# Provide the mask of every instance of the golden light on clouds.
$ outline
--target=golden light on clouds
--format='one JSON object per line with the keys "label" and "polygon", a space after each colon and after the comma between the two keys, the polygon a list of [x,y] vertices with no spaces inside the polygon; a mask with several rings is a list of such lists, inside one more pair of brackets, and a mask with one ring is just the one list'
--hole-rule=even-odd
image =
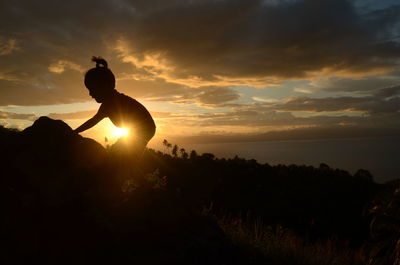
{"label": "golden light on clouds", "polygon": [[[156,136],[165,138],[195,135],[210,135],[263,134],[271,131],[296,129],[304,127],[323,128],[335,128],[342,124],[349,124],[362,130],[368,125],[380,133],[399,127],[400,86],[399,69],[400,50],[398,34],[399,16],[391,10],[396,7],[394,3],[384,8],[378,3],[371,4],[371,11],[381,10],[372,16],[359,10],[354,1],[274,1],[272,6],[263,1],[205,1],[188,1],[130,1],[135,11],[120,6],[120,1],[98,1],[94,4],[84,1],[92,10],[89,15],[82,6],[64,2],[57,4],[59,8],[70,12],[54,12],[44,15],[51,1],[40,1],[34,7],[22,1],[2,6],[0,19],[4,28],[0,33],[0,124],[23,127],[29,126],[37,117],[46,116],[65,121],[74,129],[94,115],[99,107],[89,95],[83,83],[83,73],[95,65],[89,60],[92,55],[104,56],[117,79],[116,89],[140,102],[150,111],[157,124]],[[102,144],[113,144],[123,133],[106,119],[82,135],[95,139]],[[15,10],[20,10],[20,14],[27,14],[27,18],[15,16]],[[319,14],[317,24],[310,14]],[[137,128],[129,131],[130,136],[134,137]]]}
{"label": "golden light on clouds", "polygon": [[136,68],[141,70],[144,72],[126,76],[138,80],[148,80],[163,79],[169,82],[190,87],[213,86],[236,86],[241,85],[252,86],[261,88],[262,87],[276,85],[283,81],[282,78],[261,76],[245,77],[238,77],[226,76],[219,74],[211,74],[212,80],[210,80],[194,74],[188,74],[184,71],[180,72],[171,60],[168,60],[166,52],[156,51],[140,53],[135,51],[135,44],[121,37],[112,48],[116,51],[123,62],[130,63]]}
{"label": "golden light on clouds", "polygon": [[84,69],[79,65],[75,63],[68,61],[64,60],[60,60],[56,62],[51,64],[48,68],[48,69],[50,72],[60,74],[64,72],[66,68],[69,68],[77,71],[83,73],[84,71]]}

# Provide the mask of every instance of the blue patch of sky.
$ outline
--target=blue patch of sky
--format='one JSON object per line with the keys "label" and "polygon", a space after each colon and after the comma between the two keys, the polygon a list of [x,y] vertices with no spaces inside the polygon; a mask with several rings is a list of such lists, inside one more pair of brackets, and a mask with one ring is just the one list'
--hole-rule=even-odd
{"label": "blue patch of sky", "polygon": [[374,0],[353,0],[354,6],[357,12],[361,14],[363,14],[376,10],[387,8],[394,5],[398,5],[400,1],[396,0],[378,0],[380,1]]}
{"label": "blue patch of sky", "polygon": [[[399,6],[400,2],[397,0],[353,0],[354,5],[355,9],[359,14],[364,15],[377,10],[380,10],[389,8],[393,6]],[[399,22],[395,25],[394,25],[390,31],[390,35],[388,37],[385,33],[382,37],[382,41],[392,41],[400,43],[400,24]]]}
{"label": "blue patch of sky", "polygon": [[299,1],[300,0],[263,0],[262,3],[262,5],[267,6],[276,6],[284,4],[288,4]]}

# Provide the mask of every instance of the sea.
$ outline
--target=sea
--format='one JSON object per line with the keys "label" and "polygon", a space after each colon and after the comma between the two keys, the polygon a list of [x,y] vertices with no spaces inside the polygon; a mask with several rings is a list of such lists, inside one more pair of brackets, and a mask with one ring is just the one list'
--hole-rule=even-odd
{"label": "sea", "polygon": [[260,163],[267,163],[271,165],[283,164],[310,165],[318,167],[322,162],[333,168],[337,168],[346,170],[353,174],[359,169],[366,169],[373,175],[375,181],[381,183],[400,178],[400,135],[399,137],[377,138],[335,139],[313,140],[264,141],[260,142],[209,143],[187,144],[178,147],[183,147],[188,151],[195,150],[199,153],[212,153],[219,158],[232,158],[236,155],[242,158],[251,159],[255,159]]}

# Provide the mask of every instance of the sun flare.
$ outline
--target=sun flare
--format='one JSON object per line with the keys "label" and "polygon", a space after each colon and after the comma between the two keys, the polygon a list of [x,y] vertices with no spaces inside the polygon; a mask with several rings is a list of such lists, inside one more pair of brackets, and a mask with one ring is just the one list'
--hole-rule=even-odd
{"label": "sun flare", "polygon": [[113,131],[113,136],[118,137],[122,137],[128,135],[129,131],[127,128],[121,128],[115,127]]}

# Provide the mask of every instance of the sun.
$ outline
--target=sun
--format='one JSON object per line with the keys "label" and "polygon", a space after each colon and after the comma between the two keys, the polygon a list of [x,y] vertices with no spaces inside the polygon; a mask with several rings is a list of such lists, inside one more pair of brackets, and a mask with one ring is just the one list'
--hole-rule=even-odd
{"label": "sun", "polygon": [[118,138],[121,137],[125,136],[129,134],[129,130],[126,128],[121,128],[115,127],[113,130],[113,136],[118,137]]}

